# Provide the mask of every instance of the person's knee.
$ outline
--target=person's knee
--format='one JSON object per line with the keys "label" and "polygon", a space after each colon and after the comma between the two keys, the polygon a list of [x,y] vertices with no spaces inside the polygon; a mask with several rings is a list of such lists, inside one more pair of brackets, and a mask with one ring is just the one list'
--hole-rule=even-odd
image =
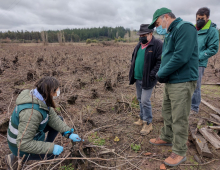
{"label": "person's knee", "polygon": [[151,102],[150,99],[142,99],[141,102],[142,106],[145,107],[151,106]]}
{"label": "person's knee", "polygon": [[63,117],[58,115],[61,120],[63,121]]}

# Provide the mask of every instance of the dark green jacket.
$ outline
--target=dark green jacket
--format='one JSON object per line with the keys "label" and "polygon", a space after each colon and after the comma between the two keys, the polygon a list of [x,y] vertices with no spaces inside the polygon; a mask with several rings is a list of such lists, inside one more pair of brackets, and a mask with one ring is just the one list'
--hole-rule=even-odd
{"label": "dark green jacket", "polygon": [[168,83],[179,83],[191,81],[194,81],[198,79],[198,69],[199,63],[198,54],[198,50],[197,31],[194,25],[188,22],[183,21],[181,18],[178,18],[172,22],[168,29],[168,33],[169,33],[166,37],[164,41],[160,68],[158,72],[158,77],[163,78],[168,77],[169,79]]}
{"label": "dark green jacket", "polygon": [[218,52],[219,44],[219,34],[217,28],[216,30],[216,25],[209,20],[206,24],[202,29],[198,31],[198,37],[199,55],[199,66],[202,67],[207,67],[208,59],[209,58],[216,54]]}

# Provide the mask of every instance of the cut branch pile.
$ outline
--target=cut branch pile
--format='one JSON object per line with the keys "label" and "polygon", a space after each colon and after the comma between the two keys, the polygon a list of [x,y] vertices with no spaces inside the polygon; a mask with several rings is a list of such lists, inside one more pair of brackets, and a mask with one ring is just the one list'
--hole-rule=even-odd
{"label": "cut branch pile", "polygon": [[[205,117],[200,118],[197,124],[197,127],[194,127],[190,122],[190,126],[189,131],[191,136],[190,140],[191,139],[195,145],[197,150],[201,157],[202,156],[212,158],[213,156],[213,155],[208,147],[207,141],[211,144],[217,149],[220,149],[220,136],[218,135],[218,131],[220,131],[220,109],[217,108],[213,106],[207,102],[202,99],[201,102],[204,104],[216,113],[218,114],[215,114],[207,112],[210,116],[210,118],[203,118]],[[209,126],[205,125],[204,122],[205,122],[211,126]],[[192,115],[190,118],[193,119]],[[196,133],[199,131],[201,133]]]}

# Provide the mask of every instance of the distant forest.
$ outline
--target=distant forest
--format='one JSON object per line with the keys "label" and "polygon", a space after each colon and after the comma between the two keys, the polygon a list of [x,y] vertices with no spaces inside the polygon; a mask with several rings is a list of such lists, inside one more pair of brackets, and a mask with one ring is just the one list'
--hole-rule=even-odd
{"label": "distant forest", "polygon": [[105,26],[101,28],[91,28],[71,29],[65,29],[61,31],[58,30],[56,31],[51,30],[38,32],[39,31],[30,31],[32,32],[26,31],[16,31],[0,32],[0,38],[1,42],[22,42],[26,43],[35,42],[39,42],[44,41],[45,38],[47,42],[51,43],[60,41],[60,39],[64,40],[66,42],[76,42],[85,41],[88,39],[95,39],[100,41],[105,40],[110,40],[121,37],[122,38],[126,35],[130,37],[131,31],[130,33],[130,29],[124,29],[126,28],[120,26],[115,28],[109,27],[105,27]]}

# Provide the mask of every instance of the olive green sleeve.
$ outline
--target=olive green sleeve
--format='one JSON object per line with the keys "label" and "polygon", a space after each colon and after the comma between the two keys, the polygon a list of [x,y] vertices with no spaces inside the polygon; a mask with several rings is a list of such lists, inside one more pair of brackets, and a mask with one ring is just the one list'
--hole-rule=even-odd
{"label": "olive green sleeve", "polygon": [[[32,117],[31,114],[32,113],[32,109],[26,109],[22,111],[21,111],[19,115],[18,135],[17,138],[16,143],[17,141],[17,146],[18,148],[20,144],[20,152],[21,151],[34,154],[46,154],[48,151],[48,155],[49,154],[53,153],[54,143],[39,141],[33,140],[36,134],[40,124],[43,118],[40,112],[33,110],[33,112]],[[24,132],[28,122],[28,121],[31,115],[31,117],[31,119],[23,138],[22,137],[23,132]],[[20,141],[21,142],[21,146],[20,143]]]}
{"label": "olive green sleeve", "polygon": [[[71,129],[65,122],[61,120],[61,119],[54,110],[53,108],[50,108],[49,117],[48,125],[57,131],[61,133],[63,133],[67,131],[70,131]],[[65,137],[67,137],[66,135]]]}

